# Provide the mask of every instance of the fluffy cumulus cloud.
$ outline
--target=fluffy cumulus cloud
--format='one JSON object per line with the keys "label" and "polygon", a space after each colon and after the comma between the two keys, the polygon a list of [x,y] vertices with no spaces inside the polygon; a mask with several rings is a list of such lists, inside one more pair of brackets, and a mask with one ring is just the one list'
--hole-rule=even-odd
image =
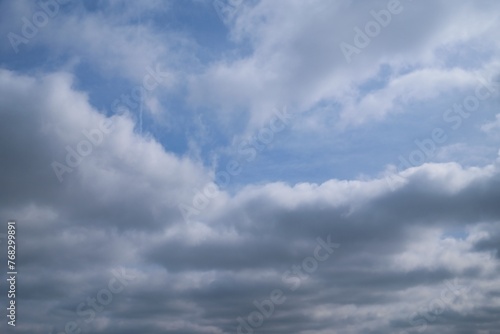
{"label": "fluffy cumulus cloud", "polygon": [[[498,145],[500,78],[497,2],[396,1],[204,1],[162,2],[88,1],[43,0],[39,2],[1,2],[0,89],[0,237],[2,333],[245,333],[321,334],[326,333],[500,333],[500,153]],[[8,221],[16,221],[15,285],[7,271]],[[15,311],[7,310],[15,299]]]}

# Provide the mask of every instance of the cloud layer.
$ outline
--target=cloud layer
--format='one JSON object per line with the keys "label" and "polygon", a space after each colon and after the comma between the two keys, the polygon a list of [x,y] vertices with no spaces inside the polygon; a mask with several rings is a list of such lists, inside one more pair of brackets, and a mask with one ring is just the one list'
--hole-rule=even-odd
{"label": "cloud layer", "polygon": [[[153,2],[137,5],[121,2],[58,5],[58,12],[27,44],[19,45],[19,61],[15,62],[8,38],[3,41],[0,74],[0,221],[18,221],[18,320],[15,329],[0,321],[1,332],[14,333],[390,333],[500,333],[500,152],[498,148],[498,41],[493,37],[498,25],[498,4],[491,0],[482,4],[400,1],[401,10],[372,41],[348,62],[340,49],[341,42],[354,43],[355,27],[363,27],[392,2],[258,1],[232,4],[232,18],[220,23],[211,2],[195,1],[184,4]],[[18,2],[0,4],[6,20],[0,24],[3,35],[22,29],[17,17],[30,17],[41,8]],[[471,113],[452,111],[455,105],[478,93],[489,93]],[[158,64],[164,80],[135,99],[146,78]],[[344,177],[329,169],[331,155],[357,171],[356,177]],[[428,143],[437,127],[449,138],[444,142],[433,142],[432,154],[415,142]],[[284,105],[292,115],[284,121],[283,130],[274,131],[277,108]],[[199,39],[203,25],[213,26],[213,49]],[[225,186],[217,176],[224,166],[232,178]],[[242,145],[253,148],[252,159],[242,160]],[[423,161],[411,162],[414,150],[422,151]],[[35,59],[38,51],[49,57],[45,64]],[[188,19],[185,27],[174,18],[176,14]],[[195,13],[211,13],[206,23]],[[448,120],[460,116],[460,126]],[[0,234],[0,243],[5,246],[5,234]],[[269,141],[263,129],[273,132]]]}

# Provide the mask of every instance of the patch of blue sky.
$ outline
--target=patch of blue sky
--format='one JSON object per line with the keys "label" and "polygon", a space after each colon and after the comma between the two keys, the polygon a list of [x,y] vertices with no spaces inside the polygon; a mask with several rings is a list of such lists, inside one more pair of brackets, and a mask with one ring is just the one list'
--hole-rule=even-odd
{"label": "patch of blue sky", "polygon": [[378,90],[386,86],[389,82],[393,73],[393,69],[387,64],[382,64],[379,69],[378,73],[373,77],[362,83],[358,87],[359,91],[363,93],[363,95],[372,91]]}

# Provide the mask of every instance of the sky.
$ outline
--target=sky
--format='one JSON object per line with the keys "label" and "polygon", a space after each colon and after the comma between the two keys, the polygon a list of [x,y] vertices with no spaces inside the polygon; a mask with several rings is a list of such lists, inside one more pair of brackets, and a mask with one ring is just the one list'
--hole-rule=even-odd
{"label": "sky", "polygon": [[[169,333],[254,334],[457,333],[500,334],[500,140],[500,3],[495,0],[464,1],[426,0],[255,0],[89,1],[59,0],[18,1],[4,0],[0,2],[0,242],[1,333],[85,334]],[[9,324],[7,271],[8,221],[16,220],[16,322]]]}

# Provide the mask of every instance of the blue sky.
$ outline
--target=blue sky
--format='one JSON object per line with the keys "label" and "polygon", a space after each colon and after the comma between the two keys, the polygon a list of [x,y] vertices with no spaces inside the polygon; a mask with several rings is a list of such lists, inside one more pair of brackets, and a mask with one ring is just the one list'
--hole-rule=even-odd
{"label": "blue sky", "polygon": [[[285,23],[270,21],[267,26],[258,21],[252,22],[255,30],[242,26],[245,19],[275,14],[270,7],[267,13],[261,13],[268,5],[256,6],[253,13],[243,5],[229,6],[236,17],[222,21],[212,3],[206,1],[166,2],[130,9],[125,5],[90,0],[82,6],[71,2],[61,7],[59,14],[65,14],[94,30],[110,16],[107,28],[110,34],[124,32],[121,49],[103,48],[99,55],[83,55],[79,50],[84,43],[75,36],[70,40],[51,38],[51,31],[58,24],[65,24],[66,18],[58,15],[38,32],[29,44],[20,44],[18,54],[4,44],[3,65],[22,73],[63,68],[74,75],[74,87],[88,94],[89,103],[108,115],[114,114],[111,104],[118,97],[131,91],[146,73],[143,67],[160,64],[169,68],[176,77],[176,82],[148,94],[156,103],[157,110],[131,108],[130,113],[137,122],[142,117],[142,131],[151,134],[168,150],[180,156],[195,154],[208,169],[224,160],[232,143],[257,132],[275,108],[286,107],[298,115],[287,132],[279,135],[259,156],[249,172],[241,175],[236,182],[243,184],[277,180],[293,183],[303,181],[323,182],[331,178],[375,177],[385,170],[388,164],[397,164],[399,155],[409,154],[415,147],[414,140],[426,137],[434,127],[447,125],[442,118],[443,112],[480,83],[473,75],[496,60],[480,26],[465,40],[451,34],[441,43],[427,49],[434,32],[424,31],[416,37],[422,40],[422,52],[435,52],[421,57],[405,58],[404,47],[398,44],[402,37],[391,30],[416,28],[409,34],[417,34],[419,23],[412,26],[411,16],[421,8],[411,3],[399,4],[402,10],[359,56],[349,63],[342,56],[341,48],[334,43],[324,43],[324,39],[313,31],[321,30],[333,40],[346,41],[341,37],[355,36],[353,28],[369,21],[367,12],[351,10],[352,21],[326,24],[330,12],[325,11],[317,22],[305,15],[296,32],[283,30]],[[496,142],[479,129],[482,124],[494,121],[497,100],[483,103],[473,117],[467,120],[459,133],[453,133],[441,150],[463,144],[463,148],[452,155],[428,157],[425,162],[465,160],[470,157],[467,147],[472,139],[495,156]],[[406,82],[425,86],[439,76],[443,83],[429,85],[429,91],[413,93],[407,89],[400,96],[387,96],[392,85],[412,75]],[[115,64],[114,56],[119,58],[132,47],[137,54],[122,62]],[[379,51],[385,48],[396,50],[398,56],[392,61]],[[105,47],[106,41],[95,41],[92,30],[86,38],[97,48]],[[35,13],[40,7],[27,3],[25,9]],[[242,71],[251,71],[247,84]],[[438,26],[447,20],[436,18],[434,24]],[[455,86],[448,84],[455,79],[463,80]],[[267,34],[265,29],[276,29],[278,33]],[[367,96],[372,99],[364,105],[360,102]],[[335,26],[342,26],[341,35],[334,30]],[[305,7],[314,15],[313,5]],[[206,84],[211,87],[200,93]]]}
{"label": "blue sky", "polygon": [[[83,333],[414,333],[424,331],[446,333],[498,333],[498,288],[500,224],[499,197],[500,82],[499,5],[495,0],[468,1],[386,0],[363,1],[289,0],[84,1],[0,1],[0,140],[1,220],[17,219],[24,245],[19,281],[24,291],[18,298],[25,310],[15,329],[3,321],[0,326],[13,333],[58,333],[76,327]],[[283,305],[276,296],[271,316],[256,306],[278,288],[288,299]],[[116,294],[109,284],[122,270],[134,277]],[[452,286],[464,286],[452,301],[439,299]],[[287,272],[297,262],[310,276]],[[102,289],[111,290],[112,302],[103,303]],[[96,293],[101,307],[86,304]],[[331,251],[324,246],[330,238],[339,248]]]}

